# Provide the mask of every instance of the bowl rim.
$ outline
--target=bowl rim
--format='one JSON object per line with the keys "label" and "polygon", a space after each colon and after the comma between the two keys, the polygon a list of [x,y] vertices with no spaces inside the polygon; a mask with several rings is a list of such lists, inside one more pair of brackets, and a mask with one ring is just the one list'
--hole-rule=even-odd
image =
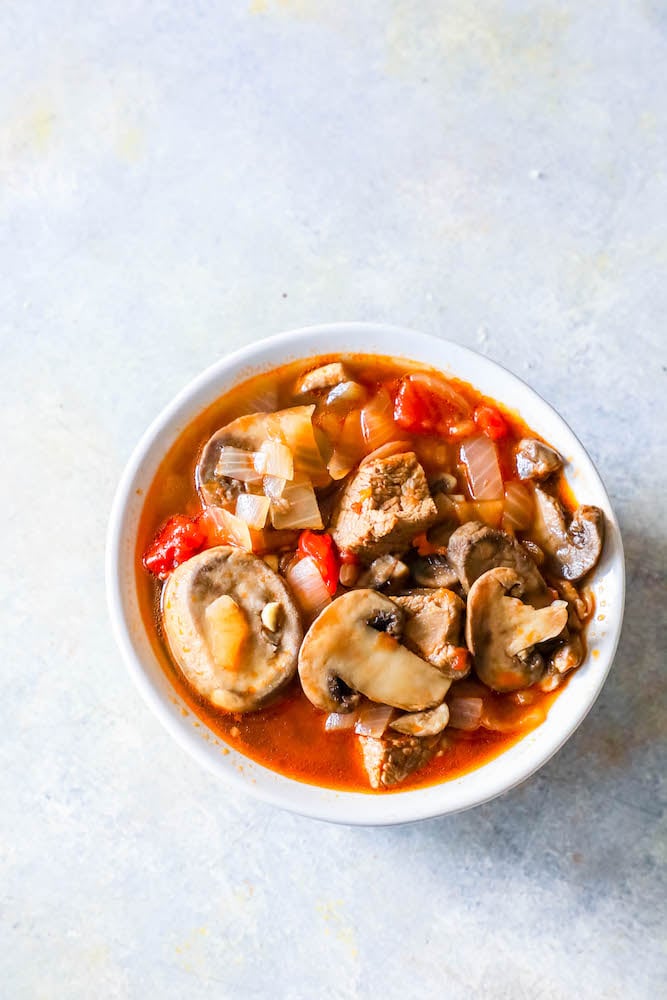
{"label": "bowl rim", "polygon": [[[143,699],[174,739],[205,768],[245,793],[260,800],[311,818],[349,825],[376,826],[410,823],[472,808],[511,790],[546,764],[578,728],[595,703],[611,668],[621,635],[625,598],[625,567],[620,527],[601,478],[582,443],[561,415],[531,386],[503,365],[455,341],[391,324],[359,322],[319,324],[286,331],[254,342],[225,355],[196,375],[167,403],[144,431],[125,465],[112,504],[107,532],[105,566],[107,601],[114,635],[126,666]],[[477,366],[490,378],[497,377],[520,393],[520,399],[510,405],[522,414],[529,401],[559,428],[603,503],[608,525],[608,570],[617,594],[616,616],[611,618],[602,653],[575,709],[548,740],[539,738],[546,722],[487,763],[459,777],[438,784],[386,794],[361,793],[326,788],[301,782],[264,767],[218,741],[226,755],[211,753],[211,744],[202,739],[202,730],[194,729],[181,710],[175,711],[175,690],[162,672],[162,678],[171,690],[170,696],[151,678],[138,650],[125,612],[126,582],[121,575],[125,522],[138,477],[151,451],[162,437],[170,440],[157,459],[149,483],[168,448],[181,432],[209,403],[192,406],[192,401],[236,371],[244,378],[294,360],[334,353],[382,354],[382,350],[362,343],[356,348],[349,345],[352,334],[368,341],[405,340],[409,353],[414,344],[434,350],[433,368],[448,371],[436,355],[448,352]],[[495,776],[496,765],[520,746],[537,746],[536,753],[525,753],[510,770],[507,781]],[[332,343],[329,349],[303,349],[324,338]],[[492,771],[496,780],[480,781],[466,780]],[[572,686],[572,681],[551,708],[547,720]],[[411,354],[391,350],[383,353],[411,360]],[[190,406],[191,412],[178,427],[179,414]],[[221,388],[209,394],[211,402],[228,390]],[[281,360],[261,361],[271,354],[280,354]],[[589,666],[590,655],[578,673]],[[462,378],[452,366],[451,375]],[[510,404],[499,395],[500,403]]]}

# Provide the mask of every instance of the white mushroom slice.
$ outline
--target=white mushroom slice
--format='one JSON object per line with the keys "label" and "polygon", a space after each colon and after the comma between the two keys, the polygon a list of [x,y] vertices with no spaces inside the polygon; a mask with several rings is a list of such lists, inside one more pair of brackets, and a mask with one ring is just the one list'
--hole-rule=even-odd
{"label": "white mushroom slice", "polygon": [[295,385],[295,393],[300,394],[310,393],[325,389],[329,389],[341,383],[350,381],[350,374],[342,363],[334,362],[313,369],[298,378]]}
{"label": "white mushroom slice", "polygon": [[572,581],[579,580],[594,568],[600,558],[605,534],[605,520],[603,510],[591,505],[583,505],[577,508],[569,521],[560,502],[538,486],[535,490],[536,512],[535,536],[547,556],[549,568],[559,577]]}
{"label": "white mushroom slice", "polygon": [[390,724],[390,728],[402,733],[419,737],[433,736],[443,731],[449,722],[449,707],[444,703],[434,708],[424,712],[403,715]]}
{"label": "white mushroom slice", "polygon": [[451,682],[437,669],[399,643],[405,613],[389,599],[371,590],[350,591],[338,598],[319,615],[306,634],[299,655],[299,674],[305,694],[316,707],[328,712],[350,711],[358,702],[360,692],[374,701],[412,712],[432,707],[442,702]]}
{"label": "white mushroom slice", "polygon": [[522,480],[532,479],[537,480],[542,480],[547,478],[562,467],[563,460],[559,453],[545,443],[535,439],[524,438],[518,444],[515,457],[518,476]]}
{"label": "white mushroom slice", "polygon": [[559,635],[567,625],[568,611],[566,601],[555,601],[548,607],[536,609],[508,593],[524,594],[525,585],[518,574],[510,568],[496,568],[484,573],[472,586],[468,597],[466,631],[466,642],[474,658],[475,671],[482,681],[495,691],[511,691],[526,687],[539,680],[544,671],[543,657],[533,648],[538,644]]}
{"label": "white mushroom slice", "polygon": [[[302,632],[299,613],[284,582],[262,559],[242,550],[229,547],[214,547],[191,558],[172,573],[164,589],[162,611],[165,634],[174,659],[199,695],[226,711],[243,712],[256,710],[294,676]],[[263,621],[272,605],[271,624],[275,626],[270,632]]]}

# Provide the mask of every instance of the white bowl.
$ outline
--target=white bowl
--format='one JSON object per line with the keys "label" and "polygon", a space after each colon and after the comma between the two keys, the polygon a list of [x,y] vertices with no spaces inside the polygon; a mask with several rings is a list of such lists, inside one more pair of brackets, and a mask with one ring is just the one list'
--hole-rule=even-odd
{"label": "white bowl", "polygon": [[[189,383],[153,422],[139,442],[123,474],[113,504],[108,533],[106,575],[109,608],[117,640],[127,666],[144,699],[176,740],[204,766],[231,784],[260,799],[313,818],[349,824],[380,825],[408,822],[450,813],[478,805],[514,787],[542,766],[576,730],[597,698],[612,663],[621,630],[624,601],[624,563],[620,531],[606,491],[590,458],[563,419],[531,388],[497,364],[455,343],[394,326],[349,323],[318,326],[284,333],[249,346],[223,358]],[[335,352],[358,352],[400,356],[432,365],[473,384],[477,389],[518,411],[528,424],[555,446],[567,460],[567,476],[580,502],[594,504],[605,510],[608,531],[603,554],[592,581],[598,612],[588,631],[588,658],[553,704],[544,723],[492,761],[463,776],[433,786],[388,794],[369,794],[332,790],[299,782],[261,766],[232,749],[205,728],[180,699],[152,651],[137,602],[134,558],[137,529],[145,494],[165,453],[190,421],[235,384],[253,374],[294,360]]]}

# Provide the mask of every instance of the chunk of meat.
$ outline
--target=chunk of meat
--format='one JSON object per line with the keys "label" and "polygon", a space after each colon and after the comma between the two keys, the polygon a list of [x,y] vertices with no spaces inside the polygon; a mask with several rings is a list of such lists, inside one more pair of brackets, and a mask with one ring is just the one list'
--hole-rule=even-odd
{"label": "chunk of meat", "polygon": [[478,578],[491,569],[505,567],[515,570],[524,584],[525,600],[533,606],[539,608],[551,603],[545,582],[532,559],[517,541],[504,531],[490,527],[478,521],[471,521],[463,525],[452,534],[447,551],[448,560],[456,572],[466,594]]}
{"label": "chunk of meat", "polygon": [[342,363],[334,362],[313,369],[300,376],[295,385],[295,391],[300,394],[311,393],[330,388],[350,379],[350,374]]}
{"label": "chunk of meat", "polygon": [[437,518],[437,511],[429,491],[425,474],[413,451],[374,460],[361,467],[342,492],[332,518],[330,530],[339,549],[356,554],[364,563],[369,564],[377,557],[389,552],[399,555],[407,551],[414,536],[430,527]]}
{"label": "chunk of meat", "polygon": [[515,455],[516,467],[519,478],[523,480],[534,479],[540,481],[547,478],[562,467],[563,461],[559,453],[549,446],[536,439],[523,438],[518,444]]}
{"label": "chunk of meat", "polygon": [[465,606],[462,600],[450,590],[440,588],[415,590],[391,598],[407,613],[403,631],[402,640],[406,646],[442,671],[446,677],[457,680],[466,676],[470,669],[470,659],[462,654],[462,629]]}
{"label": "chunk of meat", "polygon": [[359,737],[362,751],[363,764],[373,789],[388,788],[400,783],[410,774],[428,762],[436,753],[440,740],[440,734],[423,738],[407,735],[386,735],[380,739],[372,737]]}

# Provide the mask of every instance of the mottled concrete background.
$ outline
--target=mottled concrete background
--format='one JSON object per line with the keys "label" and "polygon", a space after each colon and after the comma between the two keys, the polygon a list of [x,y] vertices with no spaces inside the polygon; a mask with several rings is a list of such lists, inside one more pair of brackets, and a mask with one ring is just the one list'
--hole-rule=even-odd
{"label": "mottled concrete background", "polygon": [[[17,998],[489,998],[656,998],[665,984],[664,696],[665,692],[665,404],[667,268],[667,8],[658,0],[611,2],[253,0],[249,2],[5,2],[0,7],[0,170],[2,505],[2,695],[0,995]],[[594,711],[561,754],[524,786],[476,811],[410,828],[370,830],[329,827],[275,811],[229,791],[197,767],[164,733],[132,688],[110,636],[103,589],[103,539],[114,485],[131,448],[148,421],[190,377],[230,348],[284,328],[334,319],[386,320],[422,329],[475,347],[531,381],[576,429],[601,470],[625,530],[629,585],[626,626],[614,670]]]}

